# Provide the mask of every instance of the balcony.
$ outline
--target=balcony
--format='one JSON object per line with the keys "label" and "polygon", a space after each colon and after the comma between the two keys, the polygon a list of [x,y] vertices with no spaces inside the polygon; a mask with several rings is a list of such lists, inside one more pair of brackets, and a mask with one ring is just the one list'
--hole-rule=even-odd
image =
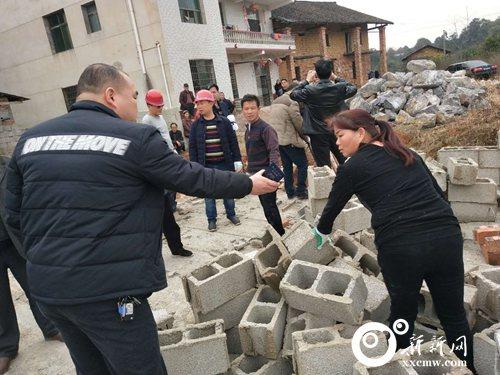
{"label": "balcony", "polygon": [[273,34],[250,31],[244,31],[227,29],[223,29],[224,38],[227,49],[236,49],[247,50],[258,49],[281,50],[295,50],[295,41],[293,36],[284,34],[274,33]]}

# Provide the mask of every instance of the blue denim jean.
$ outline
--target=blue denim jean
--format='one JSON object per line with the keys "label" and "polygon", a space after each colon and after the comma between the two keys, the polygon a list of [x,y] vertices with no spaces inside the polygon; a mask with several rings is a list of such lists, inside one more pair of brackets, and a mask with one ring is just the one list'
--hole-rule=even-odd
{"label": "blue denim jean", "polygon": [[[205,198],[205,205],[206,215],[209,222],[217,220],[217,215],[216,200],[211,198]],[[235,209],[235,203],[234,199],[223,199],[224,206],[226,211],[226,216],[229,218],[236,216]],[[207,165],[206,168],[212,168],[220,170],[229,170],[225,164],[216,164],[214,165]]]}

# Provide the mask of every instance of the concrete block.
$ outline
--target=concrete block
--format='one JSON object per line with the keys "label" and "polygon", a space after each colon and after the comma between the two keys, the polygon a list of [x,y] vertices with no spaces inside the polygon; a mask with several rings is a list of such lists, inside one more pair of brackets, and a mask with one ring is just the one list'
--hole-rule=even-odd
{"label": "concrete block", "polygon": [[468,147],[447,147],[441,148],[438,152],[437,161],[444,166],[448,166],[448,160],[450,157],[461,158],[468,158],[472,160],[477,163],[479,162],[479,151],[480,147],[474,146],[470,146]]}
{"label": "concrete block", "polygon": [[353,375],[419,375],[416,371],[402,360],[393,360],[382,366],[374,368],[368,367],[359,362],[356,363],[353,368]]}
{"label": "concrete block", "polygon": [[268,246],[271,242],[276,241],[281,241],[281,237],[276,231],[270,224],[266,224],[266,229],[264,234],[261,239],[263,247],[264,247]]}
{"label": "concrete block", "polygon": [[[421,289],[418,304],[418,309],[417,320],[421,323],[430,325],[437,328],[442,328],[442,326],[437,315],[430,292],[425,282]],[[475,322],[475,313],[477,302],[477,288],[472,285],[464,284],[464,306],[468,322],[470,326],[473,326]]]}
{"label": "concrete block", "polygon": [[359,264],[363,272],[370,275],[378,276],[380,273],[380,267],[379,267],[376,255],[358,242],[351,236],[342,230],[338,230],[334,233],[333,244],[341,250],[343,254],[351,257],[354,262]]}
{"label": "concrete block", "polygon": [[[333,374],[340,375],[351,375],[353,372],[353,366],[357,361],[352,350],[351,343],[351,339],[343,338],[337,329],[332,327],[295,332],[292,335],[294,354],[293,355],[296,373],[303,375],[329,375]],[[376,333],[379,343],[372,348],[362,347],[363,353],[372,358],[382,355],[387,351],[387,344],[383,332]]]}
{"label": "concrete block", "polygon": [[498,323],[498,321],[493,320],[480,310],[476,310],[476,321],[474,325],[471,330],[473,334],[480,332],[492,326],[493,325]]}
{"label": "concrete block", "polygon": [[498,208],[496,203],[492,204],[481,203],[459,202],[451,202],[451,207],[454,214],[460,222],[495,222]]}
{"label": "concrete block", "polygon": [[448,161],[448,172],[451,184],[462,185],[472,185],[476,183],[478,172],[478,164],[471,159],[467,158],[458,158],[450,157]]}
{"label": "concrete block", "polygon": [[286,307],[284,298],[277,292],[268,286],[260,286],[245,313],[239,325],[240,338],[243,352],[248,355],[252,356],[261,355],[267,358],[276,359],[282,347],[282,343],[286,320]]}
{"label": "concrete block", "polygon": [[345,270],[335,270],[329,267],[296,260],[294,259],[280,285],[280,289],[288,304],[293,308],[342,322],[355,324],[361,321],[364,306],[367,296],[367,290],[360,272]]}
{"label": "concrete block", "polygon": [[361,231],[367,229],[371,227],[371,213],[355,198],[349,201],[344,208],[337,217],[334,222],[333,228],[342,230],[350,234]]}
{"label": "concrete block", "polygon": [[371,321],[384,323],[388,320],[390,313],[390,296],[384,282],[373,276],[369,276],[363,273],[363,278],[368,291],[367,298],[364,309],[364,320],[371,320]]}
{"label": "concrete block", "polygon": [[224,326],[226,330],[233,328],[239,324],[247,308],[255,294],[257,288],[252,288],[211,311],[206,314],[204,314],[192,307],[194,317],[196,323],[205,322],[218,319],[222,319],[224,322]]}
{"label": "concrete block", "polygon": [[427,342],[435,340],[439,337],[445,337],[444,331],[442,329],[431,326],[428,326],[415,321],[414,327],[414,331],[413,336],[415,340],[420,339],[424,340],[424,342]]}
{"label": "concrete block", "polygon": [[226,331],[227,345],[228,353],[231,354],[236,355],[240,355],[243,353],[239,334],[239,328],[240,327],[236,326]]}
{"label": "concrete block", "polygon": [[229,357],[226,344],[226,334],[224,333],[223,320],[218,320],[194,325],[189,325],[183,328],[160,331],[158,335],[161,353],[167,368],[169,375],[213,375],[226,372],[230,366]]}
{"label": "concrete block", "polygon": [[244,355],[242,355],[235,359],[231,364],[231,368],[227,375],[245,375],[249,374],[256,375],[288,375],[292,373],[292,365],[289,359],[279,358],[277,360],[273,360],[260,356],[253,357]]}
{"label": "concrete block", "polygon": [[207,264],[191,272],[187,275],[183,277],[183,284],[187,300],[191,304],[193,308],[202,313],[206,314],[248,290],[256,287],[256,279],[255,270],[252,259],[236,251],[223,254]]}
{"label": "concrete block", "polygon": [[447,191],[447,172],[443,169],[443,165],[439,163],[432,159],[428,159],[424,161],[431,173],[431,174],[435,179],[438,185],[443,191]]}
{"label": "concrete block", "polygon": [[497,185],[492,179],[480,178],[472,185],[462,185],[450,184],[448,187],[448,198],[450,202],[468,202],[475,203],[496,204],[497,198]]}
{"label": "concrete block", "polygon": [[309,166],[307,171],[308,177],[308,193],[309,197],[316,199],[321,199],[328,198],[330,192],[335,178],[335,174],[333,170],[327,166],[319,167]]}
{"label": "concrete block", "polygon": [[479,161],[478,163],[481,168],[500,168],[500,149],[496,146],[485,146],[479,150]]}
{"label": "concrete block", "polygon": [[173,328],[174,318],[174,314],[164,309],[159,309],[161,310],[154,310],[152,311],[153,315],[157,328],[158,331],[161,331]]}
{"label": "concrete block", "polygon": [[340,254],[340,250],[327,243],[319,250],[316,247],[316,241],[313,235],[311,226],[304,220],[298,220],[287,232],[283,237],[283,242],[287,249],[292,259],[302,260],[308,262],[326,265],[331,262],[334,258]]}
{"label": "concrete block", "polygon": [[477,272],[476,282],[477,292],[477,308],[484,312],[489,317],[494,320],[499,321],[500,319],[500,267],[491,267],[493,268],[481,270]]}
{"label": "concrete block", "polygon": [[270,243],[263,249],[258,252],[255,258],[255,262],[258,273],[265,283],[274,289],[279,291],[279,285],[286,272],[291,261],[291,258],[289,254],[281,240],[277,240]]}
{"label": "concrete block", "polygon": [[489,178],[494,181],[497,185],[500,185],[500,168],[479,168],[478,171],[478,177],[481,178]]}
{"label": "concrete block", "polygon": [[364,246],[375,254],[379,254],[374,241],[375,237],[374,232],[372,228],[368,228],[360,232],[360,235],[359,242]]}
{"label": "concrete block", "polygon": [[500,372],[500,359],[499,346],[495,340],[495,333],[500,333],[500,322],[483,331],[475,334],[473,339],[474,347],[474,364],[479,375],[498,375]]}
{"label": "concrete block", "polygon": [[308,200],[311,213],[313,218],[314,218],[318,215],[322,215],[321,214],[328,201],[328,198],[318,199],[313,198],[309,196]]}

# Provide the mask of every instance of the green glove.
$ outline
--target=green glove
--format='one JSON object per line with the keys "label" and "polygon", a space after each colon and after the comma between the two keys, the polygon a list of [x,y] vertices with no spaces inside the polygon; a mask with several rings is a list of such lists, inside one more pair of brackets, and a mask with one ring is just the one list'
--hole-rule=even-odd
{"label": "green glove", "polygon": [[318,250],[320,250],[326,242],[331,242],[331,240],[327,235],[323,234],[320,232],[318,230],[315,226],[312,230],[312,232],[316,241],[316,246]]}

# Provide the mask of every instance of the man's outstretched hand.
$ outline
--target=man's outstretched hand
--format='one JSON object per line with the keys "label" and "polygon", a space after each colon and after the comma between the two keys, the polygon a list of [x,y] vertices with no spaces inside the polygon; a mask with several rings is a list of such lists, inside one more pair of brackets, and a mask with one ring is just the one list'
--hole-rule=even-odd
{"label": "man's outstretched hand", "polygon": [[260,195],[273,192],[278,189],[279,183],[269,179],[263,176],[264,171],[263,169],[256,173],[250,177],[253,183],[251,194],[254,195]]}

